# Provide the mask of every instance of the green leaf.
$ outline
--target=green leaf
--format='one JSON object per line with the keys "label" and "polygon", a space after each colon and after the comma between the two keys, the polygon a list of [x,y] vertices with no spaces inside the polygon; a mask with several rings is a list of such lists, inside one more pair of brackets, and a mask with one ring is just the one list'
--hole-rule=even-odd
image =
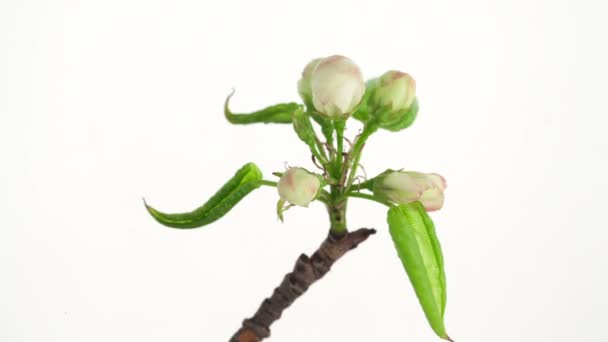
{"label": "green leaf", "polygon": [[232,178],[226,183],[202,206],[191,212],[170,214],[161,212],[146,204],[145,204],[148,211],[158,222],[164,225],[175,228],[197,228],[206,225],[215,221],[222,217],[235,206],[238,202],[255,189],[261,186],[262,174],[258,167],[252,163],[248,163],[238,170]]}
{"label": "green leaf", "polygon": [[435,333],[441,338],[450,340],[445,330],[444,321],[444,316],[446,300],[446,285],[443,258],[440,245],[436,236],[434,224],[419,201],[392,207],[388,212],[388,218],[389,230],[400,258],[429,323]]}
{"label": "green leaf", "polygon": [[236,114],[231,112],[229,108],[229,101],[234,94],[233,91],[226,99],[224,109],[225,116],[228,121],[234,124],[245,124],[262,123],[266,124],[271,123],[292,123],[292,115],[295,110],[302,107],[300,104],[291,102],[292,103],[283,103],[270,106],[258,111],[247,113]]}

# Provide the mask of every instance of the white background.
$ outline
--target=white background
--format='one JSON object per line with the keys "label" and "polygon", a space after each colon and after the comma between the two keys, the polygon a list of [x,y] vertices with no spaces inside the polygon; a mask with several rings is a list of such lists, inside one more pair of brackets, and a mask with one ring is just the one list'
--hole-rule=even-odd
{"label": "white background", "polygon": [[[285,224],[278,223],[274,210],[278,194],[271,188],[258,189],[218,223],[197,230],[179,231],[163,227],[147,216],[141,198],[165,211],[182,211],[196,208],[245,162],[255,161],[269,177],[286,163],[312,168],[307,151],[288,126],[231,126],[222,116],[223,101],[233,86],[237,91],[231,106],[236,111],[250,111],[278,102],[298,100],[295,84],[303,67],[311,58],[338,53],[354,58],[368,78],[392,68],[407,71],[416,77],[421,110],[412,128],[398,134],[382,132],[370,139],[362,162],[371,176],[389,167],[441,173],[449,180],[445,209],[433,214],[444,251],[448,281],[447,330],[456,341],[607,341],[608,270],[606,193],[608,189],[607,12],[604,1],[333,1],[1,1],[0,6],[0,341],[226,341],[280,281],[301,252],[311,253],[327,233],[327,217],[321,205],[287,211]],[[438,341],[427,324],[389,238],[383,206],[354,199],[348,219],[351,227],[377,227],[379,233],[335,265],[334,270],[285,312],[273,328],[271,341]],[[361,127],[352,122],[350,137]]]}

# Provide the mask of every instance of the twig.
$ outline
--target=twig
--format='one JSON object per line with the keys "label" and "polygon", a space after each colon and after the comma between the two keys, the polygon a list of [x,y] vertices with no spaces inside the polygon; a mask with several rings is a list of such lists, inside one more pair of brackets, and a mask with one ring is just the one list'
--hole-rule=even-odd
{"label": "twig", "polygon": [[231,337],[230,342],[258,342],[270,336],[270,327],[272,323],[280,318],[283,311],[288,307],[309,288],[309,286],[323,277],[337,260],[366,240],[371,235],[376,233],[375,229],[362,228],[355,231],[337,235],[330,233],[318,249],[309,257],[304,254],[300,255],[292,272],[286,275],[283,280],[270,297],[264,300],[253,317],[244,320],[241,328]]}

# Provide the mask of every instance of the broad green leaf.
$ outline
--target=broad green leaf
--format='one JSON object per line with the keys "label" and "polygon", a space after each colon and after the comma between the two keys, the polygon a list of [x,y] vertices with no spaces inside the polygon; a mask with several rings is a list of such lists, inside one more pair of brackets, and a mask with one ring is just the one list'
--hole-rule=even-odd
{"label": "broad green leaf", "polygon": [[429,323],[433,330],[440,338],[450,340],[446,332],[443,320],[446,300],[446,286],[443,259],[441,248],[437,239],[433,222],[419,202],[415,202],[392,207],[388,212],[388,218],[389,230],[400,258]]}
{"label": "broad green leaf", "polygon": [[292,116],[295,110],[302,107],[300,104],[294,103],[283,103],[270,106],[258,111],[247,113],[236,114],[231,112],[229,108],[229,99],[233,96],[234,92],[226,98],[224,109],[225,116],[228,121],[234,124],[245,124],[262,123],[266,124],[271,123],[292,123]]}
{"label": "broad green leaf", "polygon": [[232,178],[226,183],[202,206],[191,212],[170,214],[161,212],[146,204],[147,211],[160,223],[167,226],[175,228],[197,228],[206,225],[215,221],[222,217],[229,211],[242,199],[253,190],[261,186],[262,174],[258,167],[252,163],[248,163],[238,170]]}

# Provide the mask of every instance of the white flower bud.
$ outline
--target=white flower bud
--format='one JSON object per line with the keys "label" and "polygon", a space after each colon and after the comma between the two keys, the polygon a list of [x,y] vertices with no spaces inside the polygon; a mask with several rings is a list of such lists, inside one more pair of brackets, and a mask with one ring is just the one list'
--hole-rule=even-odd
{"label": "white flower bud", "polygon": [[381,76],[378,80],[377,87],[374,92],[373,97],[374,104],[379,107],[386,107],[396,112],[409,109],[415,99],[416,82],[409,74],[398,71],[388,71]]}
{"label": "white flower bud", "polygon": [[312,99],[311,78],[312,74],[318,64],[321,60],[321,58],[316,58],[309,62],[306,66],[302,72],[302,76],[298,83],[298,91],[302,99],[307,106],[312,106]]}
{"label": "white flower bud", "polygon": [[343,56],[335,55],[320,60],[316,65],[312,71],[310,82],[313,103],[316,110],[332,119],[337,119],[347,117],[359,103],[365,92],[365,84],[361,72],[356,64],[351,60]]}
{"label": "white flower bud", "polygon": [[319,192],[321,183],[317,175],[311,173],[303,168],[295,167],[287,170],[281,177],[277,186],[280,197],[290,203],[296,205],[307,207],[309,203],[315,199]]}
{"label": "white flower bud", "polygon": [[427,211],[434,211],[442,208],[444,200],[444,191],[446,187],[445,179],[440,175],[433,173],[428,174],[416,172],[398,171],[393,171],[389,170],[375,179],[373,191],[375,195],[389,200],[396,203],[405,204],[416,201],[420,201]]}

